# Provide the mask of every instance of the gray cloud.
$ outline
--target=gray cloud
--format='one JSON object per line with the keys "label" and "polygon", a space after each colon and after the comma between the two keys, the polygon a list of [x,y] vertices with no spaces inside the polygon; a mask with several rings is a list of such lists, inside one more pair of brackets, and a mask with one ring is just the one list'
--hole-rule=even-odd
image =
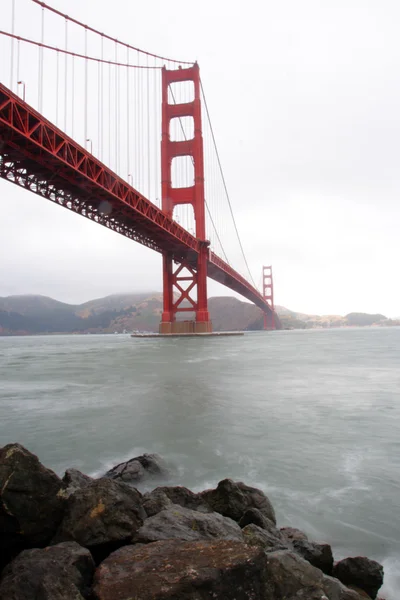
{"label": "gray cloud", "polygon": [[[274,264],[276,302],[303,312],[338,313],[360,310],[400,316],[400,286],[396,267],[399,253],[400,191],[399,147],[400,143],[400,96],[398,27],[400,6],[396,0],[339,0],[332,2],[305,0],[226,2],[149,1],[141,4],[120,0],[112,13],[108,2],[97,0],[95,12],[89,0],[73,3],[62,0],[52,0],[55,7],[135,45],[168,55],[198,60],[236,217],[254,276],[258,280],[262,264]],[[0,294],[38,292],[76,303],[103,294],[134,290],[161,290],[161,259],[157,254],[0,180]],[[210,283],[210,293],[226,294],[223,288]],[[240,258],[233,253],[232,264]]]}

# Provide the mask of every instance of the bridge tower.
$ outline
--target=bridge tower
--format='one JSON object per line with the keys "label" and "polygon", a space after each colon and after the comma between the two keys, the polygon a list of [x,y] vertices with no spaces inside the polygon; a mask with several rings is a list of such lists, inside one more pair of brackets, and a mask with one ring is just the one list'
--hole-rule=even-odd
{"label": "bridge tower", "polygon": [[[191,255],[189,251],[185,256],[177,256],[173,250],[163,251],[163,312],[159,330],[160,334],[183,333],[207,333],[212,331],[212,325],[209,314],[207,296],[207,262],[210,242],[206,240],[203,143],[201,114],[200,79],[199,66],[195,63],[192,67],[174,70],[162,69],[162,131],[161,154],[162,198],[162,211],[172,219],[174,207],[178,205],[189,204],[193,207],[196,226],[196,237],[200,244],[199,254]],[[194,184],[189,187],[173,187],[171,171],[173,158],[187,156],[191,158],[194,168]],[[170,129],[171,119],[192,116],[194,124],[194,138],[182,141],[170,141]],[[194,99],[190,102],[170,105],[168,91],[171,83],[193,81],[194,91]],[[176,321],[177,312],[195,312],[195,321]]]}
{"label": "bridge tower", "polygon": [[263,298],[269,303],[272,312],[269,313],[265,312],[264,315],[264,330],[276,330],[275,315],[273,285],[272,266],[263,266],[262,279],[262,286]]}

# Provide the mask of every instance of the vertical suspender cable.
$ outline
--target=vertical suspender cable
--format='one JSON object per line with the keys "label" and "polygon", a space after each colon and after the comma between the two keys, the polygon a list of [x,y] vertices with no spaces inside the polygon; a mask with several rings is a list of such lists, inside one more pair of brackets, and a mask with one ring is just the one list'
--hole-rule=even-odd
{"label": "vertical suspender cable", "polygon": [[[194,180],[191,182],[189,181],[190,173],[190,165],[193,169],[193,179],[194,177],[194,172],[195,166],[192,160],[191,163],[187,156],[185,159],[185,178],[184,185],[189,187],[195,183]],[[186,216],[188,224],[192,222],[191,215],[191,206],[188,204],[186,204]],[[188,102],[190,97],[191,82],[187,82],[186,85],[187,94],[185,94],[185,102]],[[187,133],[185,131],[185,137],[187,137]],[[186,122],[188,121],[183,121]]]}
{"label": "vertical suspender cable", "polygon": [[108,141],[107,139],[108,145],[108,165],[111,169],[111,79],[112,81],[111,73],[112,75],[111,68],[111,64],[109,64],[108,91],[109,89],[108,100],[108,106],[109,110],[108,119]]}
{"label": "vertical suspender cable", "polygon": [[233,212],[232,207],[229,196],[222,166],[220,159],[215,137],[214,132],[211,121],[207,103],[203,87],[201,80],[200,82],[201,92],[204,104],[205,109],[205,113],[208,121],[211,137],[215,150],[216,158],[219,171],[222,182],[223,189],[227,200],[235,231],[239,244],[240,248],[244,261],[246,267],[252,283],[254,287],[256,287],[246,258],[242,244],[237,227],[236,221]]}
{"label": "vertical suspender cable", "polygon": [[101,92],[102,94],[101,85],[101,69],[102,63],[98,61],[97,81],[97,85],[98,89],[97,94],[97,112],[98,110],[97,119],[97,156],[100,157],[100,142],[101,120]]}
{"label": "vertical suspender cable", "polygon": [[[127,155],[126,159],[127,163],[126,162],[127,180],[129,184],[130,162],[130,69],[127,65],[127,73],[126,72],[127,80],[127,130],[126,134],[127,138]],[[127,64],[129,66],[130,59],[129,50],[129,46],[127,49]]]}
{"label": "vertical suspender cable", "polygon": [[71,99],[71,137],[74,137],[74,118],[75,110],[74,112],[75,98],[75,58],[76,57],[72,56],[72,78]]}
{"label": "vertical suspender cable", "polygon": [[[114,91],[115,95],[115,102],[114,106],[115,112],[115,125],[114,129],[115,153],[115,170],[118,175],[118,138],[117,123],[118,103],[117,105],[118,100],[117,85],[118,85],[117,81],[118,75],[118,69],[117,65],[114,66],[115,80],[115,87]],[[119,62],[118,61],[118,51],[117,42],[115,42],[115,63]]]}
{"label": "vertical suspender cable", "polygon": [[[139,190],[141,190],[143,178],[142,177],[142,78],[141,76],[143,71],[138,69],[138,99],[137,103],[138,107],[138,133],[137,131],[138,139],[138,184]],[[140,56],[138,51],[138,61],[140,61]]]}
{"label": "vertical suspender cable", "polygon": [[[99,134],[99,156],[101,161],[103,161],[103,131],[104,123],[103,125],[104,117],[104,99],[103,95],[104,85],[104,64],[105,63],[101,62],[101,85],[100,104],[101,120]],[[104,38],[105,37],[101,36],[101,58],[103,62],[104,56]]]}
{"label": "vertical suspender cable", "polygon": [[[153,101],[154,115],[153,113],[154,132],[153,149],[154,147],[153,167],[153,171],[154,193],[152,200],[155,203],[158,196],[157,189],[158,191],[157,180],[157,157],[158,139],[157,134],[158,130],[157,107],[157,77],[159,76],[159,72],[156,68],[154,68],[153,73]],[[154,66],[155,67],[158,59],[154,58]]]}
{"label": "vertical suspender cable", "polygon": [[20,81],[20,40],[18,40],[17,43],[17,82]]}
{"label": "vertical suspender cable", "polygon": [[[139,84],[140,70],[136,69],[134,73],[135,81],[135,100],[134,104],[135,110],[135,134],[134,138],[135,146],[135,175],[134,173],[135,181],[135,188],[140,189],[139,181],[140,177],[139,170]],[[136,63],[139,64],[139,53],[137,50]]]}
{"label": "vertical suspender cable", "polygon": [[85,28],[85,70],[84,75],[85,79],[84,84],[84,138],[85,142],[84,143],[85,147],[87,146],[88,134],[88,61],[87,57],[88,53],[88,49],[87,28]]}
{"label": "vertical suspender cable", "polygon": [[[67,87],[68,65],[68,56],[69,55],[65,54],[65,74],[64,97],[64,128],[65,134],[67,131]],[[65,50],[67,50],[68,44],[68,19],[65,19]]]}
{"label": "vertical suspender cable", "polygon": [[[39,48],[39,70],[38,93],[38,109],[41,114],[43,111],[43,50],[43,46],[41,45]],[[44,9],[42,6],[41,25],[41,44],[45,44],[44,43]]]}
{"label": "vertical suspender cable", "polygon": [[150,163],[150,82],[149,59],[148,55],[146,55],[146,67],[147,65],[146,74],[147,100],[146,104],[147,116],[147,177],[147,197],[150,198],[150,184],[151,180]]}
{"label": "vertical suspender cable", "polygon": [[58,121],[59,115],[59,52],[57,49],[56,62],[56,122],[57,128],[59,125]]}
{"label": "vertical suspender cable", "polygon": [[[116,65],[116,173],[120,176],[120,163],[121,151],[120,144],[121,146],[120,127],[120,96],[121,98],[120,89],[120,69],[118,65]],[[116,62],[118,62],[118,46],[117,49],[117,53]]]}
{"label": "vertical suspender cable", "polygon": [[[12,37],[11,40],[11,54],[10,75],[10,89],[13,90],[14,85],[13,87],[14,80],[13,82],[14,70],[14,37]],[[11,31],[12,35],[14,35],[15,27],[15,0],[12,0],[11,22]]]}

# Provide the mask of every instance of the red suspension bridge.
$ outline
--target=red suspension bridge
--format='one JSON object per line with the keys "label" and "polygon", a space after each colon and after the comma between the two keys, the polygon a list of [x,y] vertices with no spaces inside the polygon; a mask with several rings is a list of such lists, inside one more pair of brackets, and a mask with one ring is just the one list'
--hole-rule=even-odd
{"label": "red suspension bridge", "polygon": [[[264,327],[269,330],[281,326],[274,310],[272,267],[263,267],[262,290],[258,290],[251,275],[238,231],[224,176],[197,63],[173,60],[135,48],[74,19],[37,0],[8,0],[2,23],[9,22],[9,29],[0,32],[0,177],[62,206],[161,253],[163,258],[163,310],[159,333],[206,333],[212,330],[207,298],[207,276],[217,281],[257,305],[264,313]],[[193,321],[179,321],[176,317],[179,312],[195,313]],[[235,255],[235,268],[228,259],[229,255]],[[29,7],[32,19],[25,14]]]}

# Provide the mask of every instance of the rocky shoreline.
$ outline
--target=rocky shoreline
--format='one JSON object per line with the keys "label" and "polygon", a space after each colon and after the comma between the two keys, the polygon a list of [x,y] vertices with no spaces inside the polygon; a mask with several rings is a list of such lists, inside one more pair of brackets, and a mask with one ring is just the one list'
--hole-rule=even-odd
{"label": "rocky shoreline", "polygon": [[365,557],[350,557],[335,563],[330,544],[312,541],[300,530],[287,527],[278,528],[274,508],[263,491],[229,479],[221,480],[216,488],[197,493],[180,486],[162,486],[143,494],[134,487],[144,479],[167,474],[167,467],[158,455],[143,455],[116,466],[99,479],[93,479],[74,469],[68,469],[62,479],[41,464],[37,457],[19,444],[10,444],[0,449],[0,600],[203,600],[207,599],[236,600],[374,600],[383,582],[383,566]]}

